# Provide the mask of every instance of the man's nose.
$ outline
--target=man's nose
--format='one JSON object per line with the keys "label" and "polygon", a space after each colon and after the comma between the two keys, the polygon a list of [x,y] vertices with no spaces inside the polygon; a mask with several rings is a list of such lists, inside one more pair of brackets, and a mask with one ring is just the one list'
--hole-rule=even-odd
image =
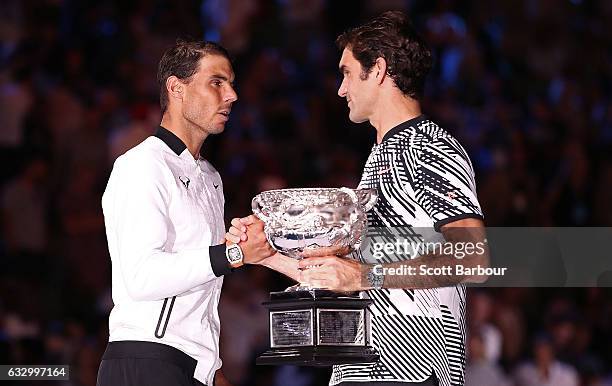
{"label": "man's nose", "polygon": [[231,85],[225,95],[224,101],[232,103],[236,101],[238,98],[237,94],[234,89]]}
{"label": "man's nose", "polygon": [[344,78],[340,85],[338,91],[338,95],[341,97],[345,97],[347,92]]}

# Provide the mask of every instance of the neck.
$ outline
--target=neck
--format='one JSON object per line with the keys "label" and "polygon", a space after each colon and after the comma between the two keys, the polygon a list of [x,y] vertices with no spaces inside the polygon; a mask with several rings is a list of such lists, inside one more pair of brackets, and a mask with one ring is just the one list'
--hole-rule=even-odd
{"label": "neck", "polygon": [[397,91],[390,95],[381,97],[377,104],[378,106],[372,115],[369,120],[371,125],[374,126],[377,132],[377,143],[381,143],[386,133],[394,127],[406,121],[421,115],[421,109],[418,101],[402,94],[397,96]]}
{"label": "neck", "polygon": [[168,111],[163,115],[160,125],[173,133],[184,142],[188,150],[196,160],[199,158],[201,148],[207,136],[207,134],[197,127],[183,118],[177,119],[173,117],[178,114],[173,114]]}

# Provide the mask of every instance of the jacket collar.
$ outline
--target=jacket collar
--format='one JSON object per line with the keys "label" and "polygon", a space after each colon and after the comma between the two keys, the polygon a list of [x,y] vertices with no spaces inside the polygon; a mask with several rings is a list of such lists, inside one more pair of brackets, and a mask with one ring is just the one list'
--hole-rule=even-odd
{"label": "jacket collar", "polygon": [[171,150],[179,156],[187,147],[183,141],[172,132],[168,130],[160,125],[157,130],[154,136],[162,140]]}

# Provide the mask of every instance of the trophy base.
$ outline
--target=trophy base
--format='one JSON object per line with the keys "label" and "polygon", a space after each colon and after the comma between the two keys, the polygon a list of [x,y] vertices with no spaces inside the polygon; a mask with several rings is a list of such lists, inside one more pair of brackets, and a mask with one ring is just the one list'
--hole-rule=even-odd
{"label": "trophy base", "polygon": [[269,311],[271,348],[257,358],[256,363],[260,365],[278,365],[283,364],[309,366],[329,366],[348,363],[370,363],[379,360],[378,351],[369,345],[369,323],[368,306],[373,301],[360,298],[359,293],[340,293],[319,289],[274,292],[270,294],[270,301],[263,303]]}
{"label": "trophy base", "polygon": [[369,347],[317,346],[311,347],[269,349],[256,359],[256,365],[291,365],[321,367],[327,367],[339,364],[374,362],[378,360],[379,356],[375,348]]}
{"label": "trophy base", "polygon": [[304,285],[298,284],[286,288],[284,292],[290,292],[305,291],[309,291],[313,289],[309,287]]}
{"label": "trophy base", "polygon": [[306,286],[296,285],[287,288],[285,291],[273,292],[270,293],[270,300],[273,302],[279,302],[284,300],[288,301],[293,300],[300,300],[304,301],[321,299],[319,300],[348,299],[360,299],[359,292],[343,293],[336,292],[324,289],[310,288]]}

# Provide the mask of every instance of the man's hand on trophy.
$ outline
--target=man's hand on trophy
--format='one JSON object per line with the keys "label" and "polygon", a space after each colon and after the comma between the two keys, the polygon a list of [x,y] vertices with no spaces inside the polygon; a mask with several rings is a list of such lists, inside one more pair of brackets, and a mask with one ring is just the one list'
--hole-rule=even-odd
{"label": "man's hand on trophy", "polygon": [[300,270],[299,281],[302,285],[306,285],[315,288],[322,288],[340,292],[348,292],[357,291],[362,289],[362,285],[361,281],[363,268],[361,264],[355,260],[342,258],[335,255],[328,256],[308,257],[299,261],[298,266]]}
{"label": "man's hand on trophy", "polygon": [[256,264],[269,257],[276,252],[268,243],[264,230],[264,222],[253,216],[248,217],[253,217],[246,221],[247,224],[240,223],[240,219],[236,219],[232,220],[232,226],[226,235],[227,243],[233,243],[237,244],[241,247],[244,257],[244,262],[248,264]]}

